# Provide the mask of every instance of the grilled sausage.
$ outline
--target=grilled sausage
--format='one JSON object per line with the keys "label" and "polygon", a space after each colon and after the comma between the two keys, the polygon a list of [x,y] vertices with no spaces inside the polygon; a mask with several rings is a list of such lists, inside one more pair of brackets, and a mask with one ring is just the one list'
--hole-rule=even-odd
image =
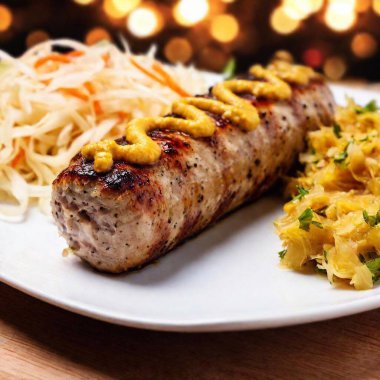
{"label": "grilled sausage", "polygon": [[[292,86],[292,98],[286,101],[265,101],[244,95],[259,110],[260,124],[256,129],[249,132],[243,131],[223,118],[213,115],[217,128],[213,137],[195,139],[183,133],[170,131],[154,131],[149,134],[161,146],[162,154],[158,163],[152,166],[140,166],[121,161],[115,162],[111,171],[104,173],[94,171],[93,163],[79,154],[73,159],[69,167],[58,176],[53,185],[52,206],[54,217],[61,233],[74,253],[95,268],[102,271],[117,273],[142,266],[161,256],[186,239],[199,232],[242,204],[258,197],[288,170],[303,147],[306,131],[331,122],[335,106],[332,94],[322,79],[312,81],[306,86]],[[126,144],[125,140],[119,139],[118,144]]]}

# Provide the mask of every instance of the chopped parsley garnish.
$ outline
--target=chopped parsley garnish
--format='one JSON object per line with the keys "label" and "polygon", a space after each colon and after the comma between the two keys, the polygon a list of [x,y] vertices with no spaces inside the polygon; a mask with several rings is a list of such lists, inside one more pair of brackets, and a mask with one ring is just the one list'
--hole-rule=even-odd
{"label": "chopped parsley garnish", "polygon": [[341,128],[339,124],[335,123],[333,126],[333,132],[336,137],[339,138],[341,137]]}
{"label": "chopped parsley garnish", "polygon": [[347,157],[348,157],[347,146],[344,151],[340,153],[334,157],[334,162],[338,164],[340,164],[344,163]]}
{"label": "chopped parsley garnish", "polygon": [[379,224],[380,222],[380,210],[375,214],[377,215],[369,215],[367,211],[365,209],[363,212],[363,218],[366,223],[372,227],[373,227]]}
{"label": "chopped parsley garnish", "polygon": [[300,200],[308,194],[309,194],[309,191],[303,187],[298,185],[296,186],[298,193],[298,195],[293,198],[293,202],[297,202],[295,201]]}
{"label": "chopped parsley garnish", "polygon": [[316,265],[315,269],[316,273],[322,274],[326,274],[327,272],[327,270],[322,268],[318,268]]}
{"label": "chopped parsley garnish", "polygon": [[325,250],[323,250],[323,256],[327,264],[328,261],[327,256],[328,252]]}
{"label": "chopped parsley garnish", "polygon": [[366,262],[366,265],[371,272],[372,273],[372,277],[374,282],[378,280],[379,279],[380,271],[380,257],[377,257],[377,258],[370,260]]}
{"label": "chopped parsley garnish", "polygon": [[303,230],[308,231],[310,230],[310,225],[312,224],[321,229],[323,229],[323,227],[321,223],[313,220],[314,213],[312,209],[308,208],[304,210],[304,212],[298,217],[299,223],[299,228]]}
{"label": "chopped parsley garnish", "polygon": [[377,105],[376,100],[372,100],[363,107],[359,107],[355,110],[357,114],[363,114],[369,112],[375,112],[379,109]]}
{"label": "chopped parsley garnish", "polygon": [[278,253],[278,254],[281,260],[282,259],[285,257],[285,256],[287,252],[287,249],[285,249],[279,252]]}
{"label": "chopped parsley garnish", "polygon": [[230,79],[235,75],[236,67],[236,59],[234,58],[230,58],[224,68],[222,72],[223,75],[225,79]]}

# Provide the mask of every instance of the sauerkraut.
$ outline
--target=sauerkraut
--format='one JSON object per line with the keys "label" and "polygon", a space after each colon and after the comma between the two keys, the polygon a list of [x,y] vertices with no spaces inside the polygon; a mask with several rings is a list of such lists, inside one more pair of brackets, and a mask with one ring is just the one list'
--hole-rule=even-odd
{"label": "sauerkraut", "polygon": [[283,243],[284,250],[279,253],[282,264],[291,269],[301,270],[312,265],[318,271],[326,274],[331,284],[348,283],[359,290],[372,288],[380,276],[380,116],[376,103],[372,101],[362,108],[349,99],[347,107],[338,109],[334,124],[330,126],[321,126],[319,130],[307,133],[307,152],[300,155],[300,161],[304,166],[304,170],[295,178],[289,178],[285,193],[294,197],[284,207],[284,215],[275,222],[276,229]]}
{"label": "sauerkraut", "polygon": [[19,58],[15,58],[0,50],[0,218],[8,220],[22,220],[32,200],[37,200],[41,208],[48,213],[50,197],[50,186],[57,173],[67,166],[70,160],[85,144],[107,138],[122,136],[127,121],[136,117],[161,115],[168,111],[173,100],[190,94],[203,93],[208,89],[204,75],[191,67],[162,65],[154,57],[154,48],[144,55],[133,55],[126,45],[124,51],[109,43],[102,43],[91,47],[71,40],[56,40],[43,43],[29,50]]}

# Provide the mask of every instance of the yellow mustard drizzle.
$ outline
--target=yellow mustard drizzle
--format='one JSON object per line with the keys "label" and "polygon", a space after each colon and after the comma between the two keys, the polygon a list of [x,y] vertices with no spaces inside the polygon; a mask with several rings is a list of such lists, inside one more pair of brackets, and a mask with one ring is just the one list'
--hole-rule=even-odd
{"label": "yellow mustard drizzle", "polygon": [[276,100],[285,100],[291,97],[292,90],[289,84],[307,85],[309,81],[318,75],[310,68],[298,65],[293,65],[283,61],[275,61],[266,68],[256,65],[250,68],[249,72],[257,78],[265,81],[244,80],[240,79],[225,81],[216,85],[212,89],[212,94],[216,99],[210,99],[198,97],[189,97],[178,100],[173,103],[171,111],[183,118],[169,117],[147,117],[130,121],[126,127],[125,136],[129,145],[120,145],[111,139],[85,145],[82,149],[83,156],[88,159],[94,159],[94,169],[98,172],[108,172],[112,167],[114,160],[123,160],[136,164],[153,164],[159,160],[161,153],[161,148],[148,134],[151,130],[166,129],[184,132],[196,138],[213,136],[216,128],[214,119],[203,111],[207,111],[229,120],[234,124],[247,131],[255,129],[260,123],[258,111],[250,102],[237,95],[241,93],[249,93],[257,97],[263,97]]}

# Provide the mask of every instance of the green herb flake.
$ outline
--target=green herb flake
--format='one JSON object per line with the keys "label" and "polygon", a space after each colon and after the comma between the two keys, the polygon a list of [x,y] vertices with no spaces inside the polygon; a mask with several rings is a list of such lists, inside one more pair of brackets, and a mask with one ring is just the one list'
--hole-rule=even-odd
{"label": "green herb flake", "polygon": [[363,107],[359,107],[355,109],[356,113],[358,114],[362,114],[370,112],[374,112],[378,111],[379,108],[378,108],[376,100],[372,100]]}
{"label": "green herb flake", "polygon": [[334,157],[334,162],[340,164],[344,163],[344,162],[348,156],[348,154],[347,150],[344,150],[344,151],[340,153]]}
{"label": "green herb flake", "polygon": [[232,58],[229,59],[222,72],[223,75],[225,79],[230,79],[235,75],[236,69],[236,59],[232,57]]}
{"label": "green herb flake", "polygon": [[363,218],[366,223],[372,227],[373,227],[379,224],[380,222],[380,210],[374,215],[369,215],[367,211],[365,210],[363,210]]}
{"label": "green herb flake", "polygon": [[302,199],[303,198],[308,194],[309,194],[309,191],[303,187],[298,185],[296,186],[298,193],[298,195],[294,197],[292,201],[295,202]]}
{"label": "green herb flake", "polygon": [[327,274],[327,270],[322,268],[318,268],[316,265],[315,269],[316,273],[321,274]]}
{"label": "green herb flake", "polygon": [[335,123],[333,126],[333,132],[336,137],[339,138],[341,137],[341,128],[339,124]]}
{"label": "green herb flake", "polygon": [[317,221],[313,221],[313,218],[314,214],[312,208],[308,208],[304,210],[304,212],[298,217],[299,223],[299,228],[303,230],[308,231],[310,230],[310,225],[312,224],[321,229],[323,229],[323,225],[319,222]]}
{"label": "green herb flake", "polygon": [[328,259],[327,258],[328,252],[325,250],[323,250],[323,256],[326,263],[328,263]]}
{"label": "green herb flake", "polygon": [[378,280],[379,279],[380,265],[380,257],[377,257],[377,258],[370,260],[366,262],[366,265],[371,272],[372,274],[373,280],[374,282]]}
{"label": "green herb flake", "polygon": [[285,257],[285,256],[287,252],[287,249],[285,249],[279,252],[278,253],[278,254],[281,260],[282,259]]}

